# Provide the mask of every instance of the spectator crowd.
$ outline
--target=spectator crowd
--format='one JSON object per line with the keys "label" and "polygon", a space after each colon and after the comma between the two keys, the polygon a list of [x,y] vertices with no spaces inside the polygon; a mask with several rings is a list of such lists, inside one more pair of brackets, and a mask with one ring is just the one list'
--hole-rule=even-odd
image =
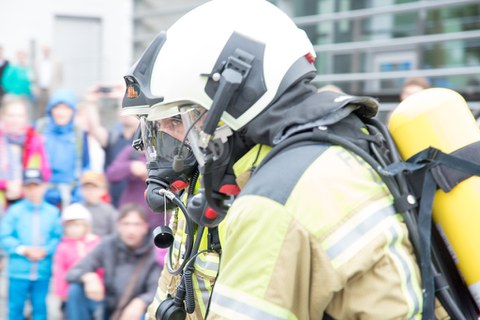
{"label": "spectator crowd", "polygon": [[[86,96],[81,99],[71,90],[61,87],[60,69],[49,62],[50,52],[48,48],[43,48],[44,60],[39,69],[37,88],[33,88],[33,70],[27,65],[24,51],[17,53],[17,63],[10,63],[4,56],[0,46],[0,268],[6,276],[8,291],[8,319],[22,319],[26,316],[36,320],[47,319],[46,295],[52,291],[61,302],[61,312],[66,319],[141,319],[149,302],[153,299],[165,252],[154,248],[150,231],[162,223],[163,215],[152,213],[144,199],[146,168],[144,156],[132,149],[131,143],[139,121],[134,117],[118,117],[118,123],[110,129],[103,127],[100,121],[98,102]],[[31,308],[25,308],[27,300]]]}

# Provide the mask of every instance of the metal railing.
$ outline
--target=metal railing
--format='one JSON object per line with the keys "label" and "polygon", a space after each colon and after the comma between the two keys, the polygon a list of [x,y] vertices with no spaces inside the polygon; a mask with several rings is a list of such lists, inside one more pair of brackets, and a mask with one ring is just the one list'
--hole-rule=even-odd
{"label": "metal railing", "polygon": [[340,12],[307,16],[297,17],[293,18],[294,22],[300,27],[329,21],[350,20],[359,19],[386,14],[391,14],[411,12],[428,9],[436,9],[454,6],[460,6],[470,4],[479,4],[479,0],[430,0],[428,1],[420,1],[402,4],[362,9]]}
{"label": "metal railing", "polygon": [[339,53],[360,51],[365,52],[374,51],[378,49],[388,48],[403,47],[411,45],[417,45],[458,40],[480,39],[480,30],[475,30],[471,31],[468,31],[445,33],[397,38],[382,39],[380,40],[364,41],[345,43],[338,43],[318,45],[314,45],[314,50],[317,52],[330,52]]}

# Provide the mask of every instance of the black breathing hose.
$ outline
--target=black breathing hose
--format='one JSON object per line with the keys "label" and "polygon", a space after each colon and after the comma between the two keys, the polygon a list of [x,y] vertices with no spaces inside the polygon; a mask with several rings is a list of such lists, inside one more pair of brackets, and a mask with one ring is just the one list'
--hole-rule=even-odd
{"label": "black breathing hose", "polygon": [[[185,246],[185,252],[184,257],[185,257],[180,265],[177,269],[174,269],[172,265],[172,257],[173,245],[169,250],[169,255],[167,261],[167,268],[169,273],[173,275],[177,275],[181,273],[185,266],[191,254],[193,245],[194,229],[193,223],[189,217],[187,211],[187,209],[181,200],[173,193],[164,189],[162,189],[166,197],[176,205],[178,206],[183,213],[185,217],[186,225],[186,230],[187,238]],[[178,253],[181,255],[181,252]]]}

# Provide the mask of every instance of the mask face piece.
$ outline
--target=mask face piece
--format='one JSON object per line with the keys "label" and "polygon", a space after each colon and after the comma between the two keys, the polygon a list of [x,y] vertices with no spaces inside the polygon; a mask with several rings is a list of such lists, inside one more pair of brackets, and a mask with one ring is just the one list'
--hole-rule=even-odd
{"label": "mask face piece", "polygon": [[146,155],[147,166],[148,174],[146,196],[146,200],[151,209],[155,212],[162,212],[173,208],[175,206],[169,201],[165,201],[164,197],[160,196],[158,192],[161,188],[176,192],[185,188],[197,168],[197,163],[190,147],[185,139],[185,132],[180,115],[160,120],[148,121],[144,116],[140,120],[141,135],[143,143],[143,149]]}
{"label": "mask face piece", "polygon": [[208,183],[205,187],[208,193],[220,189],[227,169],[230,163],[232,148],[229,138],[233,133],[229,127],[220,122],[214,131],[213,135],[206,137],[203,128],[207,114],[206,109],[196,105],[187,104],[179,106],[175,106],[152,112],[148,117],[141,120],[143,147],[146,153],[149,175],[147,193],[147,201],[152,210],[157,211],[165,210],[165,199],[160,199],[158,195],[160,188],[172,190],[172,181],[182,173],[191,177],[197,167]]}

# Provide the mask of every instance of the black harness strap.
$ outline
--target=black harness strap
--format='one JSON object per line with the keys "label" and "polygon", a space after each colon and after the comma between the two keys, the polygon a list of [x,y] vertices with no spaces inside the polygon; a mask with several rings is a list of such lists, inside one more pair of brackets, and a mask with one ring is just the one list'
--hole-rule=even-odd
{"label": "black harness strap", "polygon": [[440,164],[439,166],[432,168],[432,173],[439,187],[445,192],[449,192],[459,183],[473,175],[480,175],[478,167],[480,156],[480,141],[477,141],[453,152],[454,153],[448,154],[440,153],[438,156],[441,162],[445,161],[456,166],[454,167]]}
{"label": "black harness strap", "polygon": [[215,251],[220,254],[221,254],[221,247],[218,230],[218,227],[213,227],[215,228],[208,228],[208,248],[211,250]]}
{"label": "black harness strap", "polygon": [[[424,289],[423,295],[424,301],[423,317],[426,319],[434,319],[434,277],[431,266],[431,253],[432,209],[435,193],[438,187],[447,186],[449,191],[457,184],[473,175],[480,175],[480,164],[476,163],[464,158],[460,158],[459,155],[466,154],[474,154],[471,150],[477,150],[480,145],[476,143],[459,150],[456,154],[447,154],[437,149],[430,147],[418,153],[403,163],[396,163],[386,167],[385,171],[393,174],[397,174],[401,172],[412,173],[420,171],[424,174],[421,195],[418,217],[419,235],[422,245],[419,249],[421,275]],[[454,175],[449,173],[454,171]],[[442,179],[435,178],[440,176]]]}
{"label": "black harness strap", "polygon": [[323,315],[323,316],[322,320],[335,320],[334,318],[329,315],[329,314],[325,312]]}

